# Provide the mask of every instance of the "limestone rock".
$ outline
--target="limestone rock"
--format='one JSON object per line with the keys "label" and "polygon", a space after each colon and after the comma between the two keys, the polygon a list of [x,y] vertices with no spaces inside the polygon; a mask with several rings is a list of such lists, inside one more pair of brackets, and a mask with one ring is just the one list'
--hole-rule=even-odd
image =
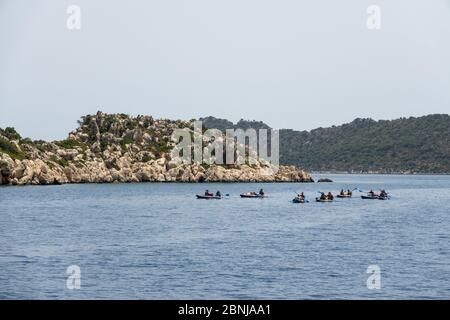
{"label": "limestone rock", "polygon": [[[177,128],[188,128],[194,137],[199,134],[192,132],[193,122],[175,121],[164,119],[155,120],[149,116],[140,116],[133,118],[123,114],[105,114],[99,111],[97,114],[84,116],[79,122],[80,126],[71,132],[64,144],[53,142],[34,142],[29,139],[19,142],[0,136],[17,152],[11,155],[0,149],[0,184],[13,185],[79,183],[146,182],[295,182],[303,182],[312,181],[311,177],[303,171],[291,166],[275,168],[262,159],[251,165],[237,165],[227,166],[197,163],[191,164],[180,164],[169,156],[171,148],[175,147],[170,135]],[[242,157],[237,149],[234,155]],[[216,141],[221,141],[220,136]]]}

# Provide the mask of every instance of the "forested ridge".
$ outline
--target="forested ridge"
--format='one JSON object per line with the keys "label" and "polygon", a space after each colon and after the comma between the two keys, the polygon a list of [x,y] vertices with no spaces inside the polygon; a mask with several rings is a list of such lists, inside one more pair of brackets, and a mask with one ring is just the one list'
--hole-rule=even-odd
{"label": "forested ridge", "polygon": [[[280,129],[280,164],[299,166],[309,171],[377,172],[382,173],[404,172],[409,173],[450,173],[450,116],[446,114],[434,114],[425,116],[376,121],[369,118],[364,119],[360,118],[346,124],[324,128],[319,128],[309,131],[299,131],[288,129]],[[240,120],[236,125],[227,120],[209,117],[202,119],[207,127],[220,129],[231,128],[268,128],[268,124],[258,121],[250,121]]]}

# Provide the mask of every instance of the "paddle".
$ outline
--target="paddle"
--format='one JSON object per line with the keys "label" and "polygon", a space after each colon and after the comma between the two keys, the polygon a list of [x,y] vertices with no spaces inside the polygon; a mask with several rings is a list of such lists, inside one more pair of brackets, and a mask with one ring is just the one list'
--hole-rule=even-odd
{"label": "paddle", "polygon": [[223,194],[221,198],[224,199],[229,200],[230,199],[230,195],[229,194],[225,194],[224,196]]}
{"label": "paddle", "polygon": [[351,192],[354,193],[352,192],[358,190],[358,188],[357,188],[353,188]]}
{"label": "paddle", "polygon": [[359,191],[361,190],[358,190],[358,188],[356,187],[351,190],[352,191],[348,190],[345,194],[346,194],[351,196],[353,192],[357,190]]}
{"label": "paddle", "polygon": [[[316,193],[325,194],[324,192],[318,191],[316,191],[318,192]],[[316,197],[316,199],[317,199],[317,198]]]}

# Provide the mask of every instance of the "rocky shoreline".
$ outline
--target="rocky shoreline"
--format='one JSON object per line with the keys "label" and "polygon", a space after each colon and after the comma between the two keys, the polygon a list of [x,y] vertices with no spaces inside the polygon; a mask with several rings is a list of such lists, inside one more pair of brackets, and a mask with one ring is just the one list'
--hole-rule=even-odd
{"label": "rocky shoreline", "polygon": [[0,129],[0,185],[44,185],[78,183],[121,183],[144,182],[307,182],[314,182],[309,174],[293,166],[280,166],[278,171],[262,160],[252,165],[231,165],[179,164],[170,157],[170,152],[175,145],[171,138],[173,130],[179,128],[192,128],[192,121],[176,121],[164,119],[154,119],[150,116],[131,117],[124,114],[106,114],[98,111],[97,115],[85,115],[79,122],[79,127],[68,134],[67,140],[50,142],[23,139],[13,128]]}

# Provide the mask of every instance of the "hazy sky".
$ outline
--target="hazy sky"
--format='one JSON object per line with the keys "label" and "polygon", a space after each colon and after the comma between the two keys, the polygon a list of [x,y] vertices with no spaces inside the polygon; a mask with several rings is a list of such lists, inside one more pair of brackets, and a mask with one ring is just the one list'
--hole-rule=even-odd
{"label": "hazy sky", "polygon": [[[434,113],[450,113],[450,0],[370,0],[317,0],[311,1],[289,0],[149,0],[108,1],[98,0],[0,0],[0,127],[15,126],[24,136],[47,139],[63,139],[76,125],[76,121],[81,115],[101,110],[111,113],[149,114],[158,117],[187,119],[211,115],[236,121],[241,118],[262,120],[277,128],[309,129],[348,122],[357,117],[385,119]],[[81,30],[68,30],[66,9],[71,3],[81,7]],[[368,30],[366,9],[372,3],[381,7],[381,30]]]}

